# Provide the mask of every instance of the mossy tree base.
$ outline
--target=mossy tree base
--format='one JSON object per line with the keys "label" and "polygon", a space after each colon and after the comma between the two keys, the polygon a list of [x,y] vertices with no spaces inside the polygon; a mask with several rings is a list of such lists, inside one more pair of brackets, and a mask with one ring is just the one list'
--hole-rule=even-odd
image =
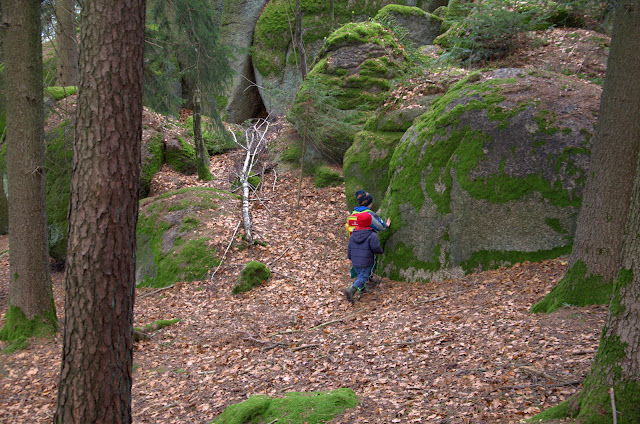
{"label": "mossy tree base", "polygon": [[586,276],[587,270],[586,264],[582,261],[579,261],[567,271],[562,279],[551,291],[544,299],[534,305],[531,309],[532,313],[550,313],[565,305],[584,306],[596,304],[608,304],[613,292],[613,282],[605,282],[601,276],[595,275]]}
{"label": "mossy tree base", "polygon": [[57,331],[57,318],[52,304],[52,310],[44,317],[37,315],[33,319],[29,320],[20,308],[11,304],[6,314],[6,320],[5,324],[0,331],[0,340],[11,342],[9,346],[3,349],[3,353],[10,353],[28,347],[28,339],[32,337],[44,337],[52,335]]}

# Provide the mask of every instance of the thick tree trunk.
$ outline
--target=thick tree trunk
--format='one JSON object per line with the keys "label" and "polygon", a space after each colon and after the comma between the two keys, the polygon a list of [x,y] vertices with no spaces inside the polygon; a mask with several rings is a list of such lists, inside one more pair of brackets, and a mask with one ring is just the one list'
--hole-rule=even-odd
{"label": "thick tree trunk", "polygon": [[57,85],[65,87],[70,86],[76,86],[78,83],[78,50],[76,34],[76,25],[75,0],[56,0],[55,11],[57,23],[56,28],[56,49],[58,64],[57,72],[58,77]]}
{"label": "thick tree trunk", "polygon": [[590,167],[581,209],[579,214],[569,270],[563,279],[544,301],[534,307],[534,311],[549,311],[564,303],[582,305],[593,303],[607,303],[613,291],[613,282],[620,268],[620,256],[626,219],[629,209],[629,202],[640,144],[640,133],[638,125],[640,113],[640,33],[639,4],[637,0],[626,0],[619,3],[600,108]]}
{"label": "thick tree trunk", "polygon": [[55,423],[131,423],[131,398],[136,230],[138,210],[142,105],[143,57],[145,12],[145,0],[85,0],[83,7],[80,59],[81,72],[70,198],[68,253],[66,273],[66,294],[64,343]]}
{"label": "thick tree trunk", "polygon": [[[48,267],[48,252],[45,205],[44,128],[42,89],[43,85],[40,16],[40,0],[21,1],[7,0],[2,2],[3,21],[7,24],[4,40],[4,60],[6,76],[6,116],[8,199],[10,262],[9,302],[10,312],[18,307],[29,321],[38,315],[55,328],[55,311],[53,306],[51,284]],[[11,326],[11,316],[6,325]]]}

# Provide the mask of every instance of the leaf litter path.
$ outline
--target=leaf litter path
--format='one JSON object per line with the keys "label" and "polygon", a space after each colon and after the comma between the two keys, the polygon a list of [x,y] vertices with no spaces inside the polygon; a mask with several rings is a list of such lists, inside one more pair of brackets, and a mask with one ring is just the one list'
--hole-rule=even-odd
{"label": "leaf litter path", "polygon": [[[511,268],[485,272],[439,283],[384,282],[352,306],[343,299],[340,291],[349,285],[344,226],[347,211],[343,187],[315,189],[311,178],[304,181],[301,209],[295,209],[297,181],[294,173],[280,172],[276,182],[270,173],[261,194],[263,201],[251,202],[255,236],[267,245],[243,248],[237,236],[219,272],[210,280],[180,283],[167,290],[138,289],[135,310],[135,326],[143,326],[161,319],[180,319],[179,323],[155,332],[151,340],[135,343],[134,360],[133,411],[135,423],[207,423],[228,406],[259,394],[280,396],[287,392],[329,391],[341,387],[352,387],[362,403],[331,422],[335,423],[517,423],[563,400],[578,390],[596,351],[600,329],[606,316],[605,307],[565,308],[551,315],[529,315],[529,307],[553,287],[566,269],[563,260],[519,264]],[[27,350],[4,356],[0,362],[0,423],[50,423],[55,409],[62,335],[61,329],[53,339],[34,341]],[[244,295],[231,295],[230,290],[241,266],[251,259],[268,264],[275,274],[266,284]],[[154,183],[155,193],[199,183],[194,177],[183,177],[164,168]],[[228,179],[221,175],[232,161],[233,153],[214,158],[211,169],[220,177],[207,185],[228,189]],[[241,215],[239,202],[234,220],[212,223],[220,237],[221,247],[226,246]],[[54,273],[53,281],[57,312],[63,326],[63,274]],[[1,275],[0,292],[8,290],[7,255],[0,257]]]}

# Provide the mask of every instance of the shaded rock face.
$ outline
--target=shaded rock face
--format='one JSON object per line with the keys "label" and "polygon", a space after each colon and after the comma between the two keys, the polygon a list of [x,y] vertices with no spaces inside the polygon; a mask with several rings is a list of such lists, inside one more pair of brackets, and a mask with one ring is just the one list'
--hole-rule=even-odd
{"label": "shaded rock face", "polygon": [[406,69],[407,61],[403,49],[391,33],[375,22],[366,22],[355,24],[347,24],[335,32],[328,38],[319,54],[320,59],[299,90],[289,115],[300,134],[306,134],[309,141],[305,160],[341,163],[345,153],[352,143],[354,135],[363,129],[364,123],[386,99],[391,87],[390,80]]}
{"label": "shaded rock face", "polygon": [[569,253],[589,163],[591,140],[597,113],[597,103],[586,99],[599,98],[601,87],[555,74],[539,72],[535,75],[509,69],[482,75],[475,74],[455,85],[433,103],[401,138],[388,167],[393,171],[380,214],[392,218],[393,230],[381,236],[386,240],[382,271],[392,278],[411,281],[439,279],[528,260],[539,260]]}
{"label": "shaded rock face", "polygon": [[440,34],[442,19],[430,14],[419,8],[404,6],[390,5],[380,10],[375,19],[380,19],[391,20],[403,28],[407,31],[406,39],[418,47],[425,45],[432,44],[433,40]]}
{"label": "shaded rock face", "polygon": [[235,58],[232,63],[232,67],[236,72],[232,79],[231,85],[227,92],[227,103],[224,109],[227,122],[240,123],[260,115],[264,107],[258,88],[251,84],[255,79],[251,56],[249,50],[253,41],[254,29],[260,15],[268,0],[235,0],[224,2],[224,8],[220,30],[220,44],[231,47],[234,51]]}

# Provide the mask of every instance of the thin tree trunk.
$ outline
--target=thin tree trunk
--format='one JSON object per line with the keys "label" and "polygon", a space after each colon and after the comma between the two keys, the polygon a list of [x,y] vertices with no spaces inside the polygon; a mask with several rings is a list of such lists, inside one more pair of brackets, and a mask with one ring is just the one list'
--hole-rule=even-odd
{"label": "thin tree trunk", "polygon": [[302,24],[301,0],[297,0],[296,5],[295,19],[296,19],[295,29],[294,36],[294,42],[299,53],[300,57],[300,64],[299,64],[302,80],[306,79],[307,71],[306,54],[302,38],[302,33],[303,29]]}
{"label": "thin tree trunk", "polygon": [[[241,178],[242,188],[242,211],[245,233],[245,238],[248,243],[253,243],[253,238],[251,230],[251,226],[252,228],[249,206],[249,184],[248,180],[251,169],[251,163],[252,151],[251,149],[252,143],[247,139],[247,149],[245,159],[242,170]],[[247,133],[247,138],[249,137],[248,132]]]}
{"label": "thin tree trunk", "polygon": [[211,174],[209,169],[210,163],[210,158],[204,144],[202,132],[201,117],[201,97],[199,88],[196,88],[193,100],[193,122],[194,140],[196,155],[198,178],[205,181],[209,181],[211,178]]}
{"label": "thin tree trunk", "polygon": [[40,15],[40,0],[5,0],[2,5],[3,19],[7,24],[4,41],[4,58],[6,77],[6,115],[8,199],[10,262],[9,305],[20,309],[29,320],[37,316],[45,318],[55,327],[55,312],[53,308],[51,284],[48,267],[48,249],[45,205],[44,128],[42,88],[43,84]]}
{"label": "thin tree trunk", "polygon": [[68,256],[65,278],[66,282],[65,327],[57,407],[54,423],[131,423],[131,408],[133,334],[132,328],[135,281],[135,255],[139,189],[140,145],[142,130],[142,95],[145,0],[84,0],[81,35],[81,72],[70,197]]}
{"label": "thin tree trunk", "polygon": [[64,87],[77,85],[79,77],[78,58],[78,50],[76,30],[75,0],[56,0],[55,6],[56,22],[56,49],[58,65],[58,79],[57,84]]}

